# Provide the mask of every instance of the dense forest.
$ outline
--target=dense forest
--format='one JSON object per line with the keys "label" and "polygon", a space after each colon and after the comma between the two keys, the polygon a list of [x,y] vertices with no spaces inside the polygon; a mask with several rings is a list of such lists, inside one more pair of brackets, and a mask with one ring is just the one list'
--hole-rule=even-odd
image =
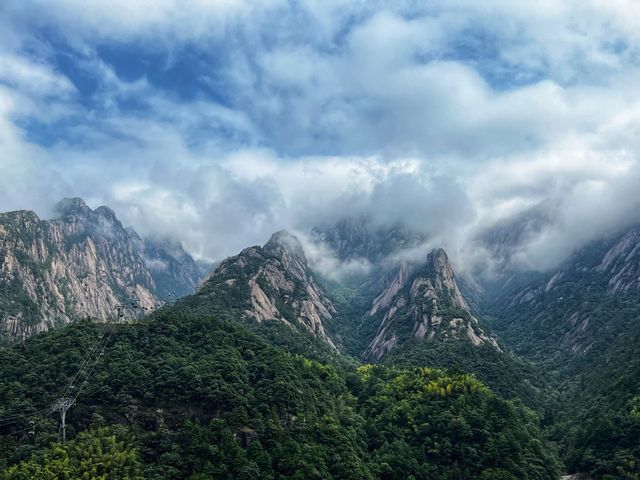
{"label": "dense forest", "polygon": [[545,441],[539,427],[539,416],[521,403],[500,398],[471,374],[430,368],[359,365],[353,361],[314,360],[273,345],[263,335],[229,319],[200,316],[185,316],[175,311],[160,314],[140,323],[111,326],[104,352],[67,418],[67,444],[58,443],[58,416],[49,409],[76,372],[77,366],[103,327],[88,320],[30,338],[25,343],[0,349],[0,419],[20,414],[17,421],[0,424],[2,478],[121,478],[352,479],[448,479],[471,478],[494,479],[556,479],[560,470],[554,451]]}

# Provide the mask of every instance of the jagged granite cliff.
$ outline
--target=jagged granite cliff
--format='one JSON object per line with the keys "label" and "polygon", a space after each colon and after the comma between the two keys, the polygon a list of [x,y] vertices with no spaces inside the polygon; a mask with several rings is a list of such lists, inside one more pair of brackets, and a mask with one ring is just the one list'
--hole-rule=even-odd
{"label": "jagged granite cliff", "polygon": [[[159,275],[157,265],[171,255],[159,247],[152,248],[146,245],[135,232],[125,229],[112,210],[103,206],[92,210],[80,198],[63,199],[56,207],[54,219],[42,220],[33,211],[17,211],[0,214],[0,334],[12,338],[26,336],[86,316],[102,319],[113,317],[117,304],[126,304],[123,314],[129,318],[154,309],[165,298],[166,288],[159,288],[160,280],[167,284],[171,275],[164,270]],[[175,275],[174,290],[190,293],[197,282],[197,278],[186,279]],[[194,262],[181,257],[187,269]]]}
{"label": "jagged granite cliff", "polygon": [[364,357],[373,360],[379,360],[400,345],[410,341],[447,341],[453,339],[460,339],[468,341],[475,345],[488,344],[499,350],[496,341],[486,334],[469,311],[469,308],[457,285],[452,267],[444,250],[435,248],[427,256],[425,264],[417,265],[401,264],[397,269],[395,276],[375,299],[367,315],[373,320],[377,318],[380,322],[375,336],[364,352]]}
{"label": "jagged granite cliff", "polygon": [[638,296],[640,289],[640,227],[635,227],[592,243],[579,250],[554,271],[548,273],[538,280],[504,292],[495,309],[499,314],[500,321],[496,323],[496,329],[521,352],[534,355],[546,355],[559,351],[571,354],[585,354],[600,342],[621,335],[635,326],[640,307]]}
{"label": "jagged granite cliff", "polygon": [[294,329],[301,329],[314,335],[335,348],[335,343],[327,331],[326,324],[336,313],[336,308],[323,289],[316,281],[308,265],[302,246],[296,237],[284,231],[274,234],[263,247],[256,246],[245,249],[237,255],[222,261],[203,284],[194,301],[203,305],[223,308],[259,322],[276,320],[284,323]]}

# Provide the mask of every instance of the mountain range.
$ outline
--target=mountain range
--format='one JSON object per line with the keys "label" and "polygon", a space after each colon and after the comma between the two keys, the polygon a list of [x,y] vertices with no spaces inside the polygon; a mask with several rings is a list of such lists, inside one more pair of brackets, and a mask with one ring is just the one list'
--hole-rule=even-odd
{"label": "mountain range", "polygon": [[[342,261],[363,260],[371,266],[366,272],[340,282],[316,271],[300,240],[290,232],[278,231],[262,246],[251,246],[224,260],[206,274],[179,243],[141,238],[107,207],[90,208],[78,198],[60,201],[53,219],[41,220],[31,211],[0,214],[0,321],[7,339],[30,337],[26,354],[9,345],[3,355],[27,355],[15,364],[29,363],[29,355],[57,362],[64,354],[53,346],[97,325],[79,320],[86,317],[106,322],[122,304],[125,318],[138,320],[121,326],[114,342],[133,359],[126,366],[128,381],[109,363],[100,377],[108,392],[95,383],[74,428],[83,429],[101,405],[111,422],[134,425],[142,446],[150,452],[148,469],[162,468],[157,478],[181,478],[201,471],[229,478],[296,478],[558,478],[560,459],[568,473],[599,479],[638,478],[640,461],[640,408],[638,340],[640,336],[640,228],[615,233],[581,248],[552,272],[514,272],[505,267],[512,249],[545,219],[533,215],[482,235],[482,241],[502,266],[497,278],[459,278],[445,250],[425,247],[428,237],[400,225],[380,227],[361,217],[313,228],[308,237]],[[174,445],[173,435],[187,435],[185,425],[195,422],[203,427],[217,421],[208,445],[228,445],[216,457],[228,470],[206,469],[198,458],[197,467],[154,459],[159,439]],[[315,466],[302,477],[294,476],[304,467],[284,467],[287,457]],[[320,418],[332,424],[332,432],[318,438]],[[43,398],[54,398],[53,393],[37,382],[23,387],[41,389]],[[23,372],[18,365],[0,379],[7,383]],[[0,397],[13,406],[22,388]],[[256,477],[240,474],[248,464],[255,465]],[[41,335],[33,335],[72,322],[78,324]],[[127,387],[127,382],[142,382],[147,390]],[[183,420],[171,426],[169,410]],[[260,455],[250,448],[260,438]],[[480,426],[482,417],[498,423]],[[303,453],[305,441],[316,453]],[[277,404],[271,412],[262,402]]]}

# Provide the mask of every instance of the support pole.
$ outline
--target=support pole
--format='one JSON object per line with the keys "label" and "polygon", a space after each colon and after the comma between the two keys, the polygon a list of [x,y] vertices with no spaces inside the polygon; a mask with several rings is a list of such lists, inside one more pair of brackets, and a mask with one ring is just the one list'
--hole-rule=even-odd
{"label": "support pole", "polygon": [[75,398],[60,398],[54,407],[54,411],[59,411],[61,415],[62,444],[66,443],[66,414],[69,409],[76,404]]}

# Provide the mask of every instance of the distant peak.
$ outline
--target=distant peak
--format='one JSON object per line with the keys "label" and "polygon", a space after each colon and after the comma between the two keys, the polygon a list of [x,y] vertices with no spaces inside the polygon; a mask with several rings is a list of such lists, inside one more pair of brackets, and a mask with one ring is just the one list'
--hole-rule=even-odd
{"label": "distant peak", "polygon": [[76,197],[72,198],[64,198],[55,205],[53,219],[61,220],[66,223],[79,221],[84,224],[98,226],[97,228],[103,228],[106,226],[111,226],[123,229],[122,225],[113,210],[106,206],[99,206],[93,211],[81,198]]}
{"label": "distant peak", "polygon": [[106,206],[98,206],[94,211],[94,213],[105,219],[111,223],[116,223],[118,220],[116,215],[114,211],[110,208]]}
{"label": "distant peak", "polygon": [[427,261],[430,263],[435,263],[443,265],[449,265],[450,263],[448,256],[443,248],[433,248],[427,256]]}
{"label": "distant peak", "polygon": [[145,241],[150,245],[156,248],[161,249],[179,250],[183,250],[184,248],[181,241],[177,239],[167,236],[153,236],[145,237]]}
{"label": "distant peak", "polygon": [[91,211],[91,210],[87,205],[81,198],[77,197],[73,197],[71,198],[64,198],[58,202],[54,207],[54,211],[57,215],[62,216],[85,214]]}
{"label": "distant peak", "polygon": [[269,241],[265,244],[264,249],[269,252],[276,253],[284,249],[293,253],[304,255],[302,245],[296,236],[285,230],[280,230],[272,235]]}
{"label": "distant peak", "polygon": [[145,237],[144,242],[148,251],[156,251],[156,253],[163,252],[177,260],[180,260],[190,255],[185,250],[181,242],[173,238],[165,236],[154,236],[150,237]]}

